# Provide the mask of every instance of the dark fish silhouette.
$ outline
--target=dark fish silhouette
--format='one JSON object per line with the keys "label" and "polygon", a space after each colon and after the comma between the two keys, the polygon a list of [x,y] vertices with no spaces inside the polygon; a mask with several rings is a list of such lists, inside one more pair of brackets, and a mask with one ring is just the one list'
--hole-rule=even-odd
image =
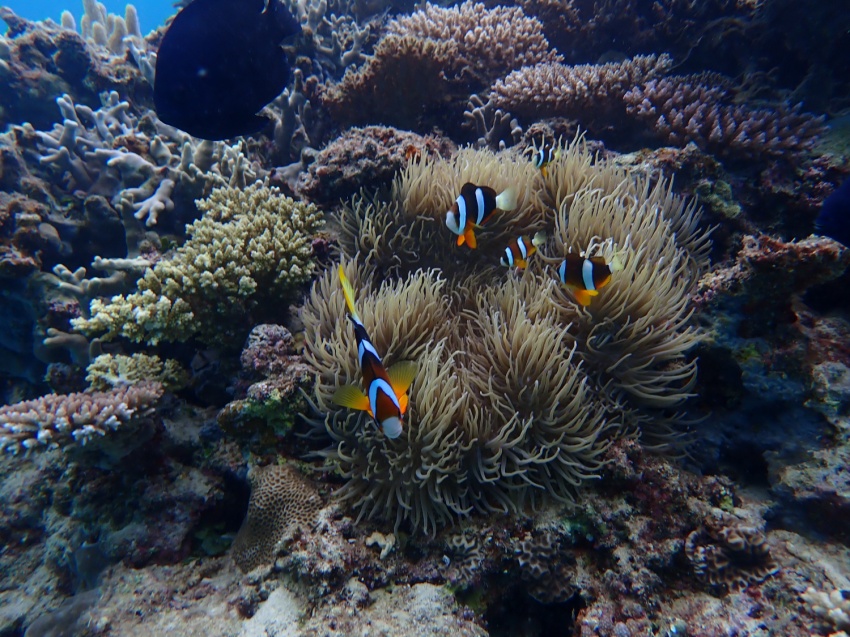
{"label": "dark fish silhouette", "polygon": [[850,179],[847,180],[823,202],[821,210],[815,222],[816,231],[820,234],[832,238],[850,248]]}
{"label": "dark fish silhouette", "polygon": [[157,55],[154,94],[155,107],[160,120],[202,139],[219,140],[256,132],[270,121],[256,114],[283,91],[289,78],[289,65],[280,44],[286,38],[300,33],[301,27],[286,7],[278,0],[196,0],[179,12],[166,31]]}

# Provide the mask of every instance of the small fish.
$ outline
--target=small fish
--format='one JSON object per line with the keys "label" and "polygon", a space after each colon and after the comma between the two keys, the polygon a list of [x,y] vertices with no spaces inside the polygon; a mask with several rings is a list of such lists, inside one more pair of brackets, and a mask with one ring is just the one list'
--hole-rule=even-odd
{"label": "small fish", "polygon": [[540,231],[534,235],[530,242],[527,238],[522,236],[515,239],[505,248],[505,256],[501,257],[500,263],[506,267],[515,267],[521,269],[526,268],[528,259],[537,251],[538,247],[545,242],[546,236],[544,232]]}
{"label": "small fish", "polygon": [[560,281],[569,287],[579,304],[586,306],[590,305],[592,297],[597,296],[599,290],[610,282],[612,273],[621,267],[616,260],[609,265],[603,257],[593,257],[587,258],[577,254],[569,254],[559,267],[558,272]]}
{"label": "small fish", "polygon": [[850,248],[850,179],[848,179],[823,202],[820,212],[815,222],[815,228],[818,233],[831,238]]}
{"label": "small fish", "polygon": [[348,311],[348,316],[352,323],[358,348],[358,357],[363,379],[363,383],[367,390],[366,395],[356,385],[346,385],[338,389],[333,396],[334,402],[341,406],[357,410],[367,411],[371,415],[387,437],[391,439],[398,438],[402,434],[403,417],[408,405],[407,392],[416,372],[416,364],[410,361],[401,361],[386,370],[355,309],[353,288],[340,265],[339,274]]}
{"label": "small fish", "polygon": [[538,149],[533,147],[530,149],[533,153],[532,158],[533,165],[540,170],[543,177],[547,177],[547,166],[552,162],[561,156],[561,151],[559,148],[555,148],[551,143],[544,142],[542,146]]}
{"label": "small fish", "polygon": [[281,94],[289,80],[290,70],[286,55],[280,45],[283,40],[301,32],[301,26],[280,0],[194,0],[179,12],[169,26],[158,49],[154,86],[154,102],[157,115],[160,120],[197,137],[209,140],[220,140],[256,132],[270,122],[256,113]]}
{"label": "small fish", "polygon": [[480,227],[490,219],[496,211],[509,211],[514,209],[517,203],[516,192],[513,188],[509,188],[497,195],[494,189],[484,186],[477,186],[468,182],[461,189],[461,193],[457,198],[451,209],[447,212],[446,225],[454,234],[458,235],[457,242],[458,247],[466,243],[472,250],[478,246],[473,228]]}

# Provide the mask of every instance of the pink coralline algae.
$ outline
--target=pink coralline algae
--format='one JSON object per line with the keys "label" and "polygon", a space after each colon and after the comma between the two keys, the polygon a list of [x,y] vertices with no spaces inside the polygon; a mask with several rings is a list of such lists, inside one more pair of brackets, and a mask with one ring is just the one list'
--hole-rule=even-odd
{"label": "pink coralline algae", "polygon": [[664,142],[681,146],[690,142],[717,155],[744,159],[768,155],[774,156],[802,151],[810,146],[823,129],[822,119],[802,112],[799,105],[793,106],[783,105],[773,109],[763,109],[732,103],[732,95],[725,87],[703,84],[704,76],[679,76],[651,80],[627,92],[624,97],[629,113],[653,125],[656,133]]}

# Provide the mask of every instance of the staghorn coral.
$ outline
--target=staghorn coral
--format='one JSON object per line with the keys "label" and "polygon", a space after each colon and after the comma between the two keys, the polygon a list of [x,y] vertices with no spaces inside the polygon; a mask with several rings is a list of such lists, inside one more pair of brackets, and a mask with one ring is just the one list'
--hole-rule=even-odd
{"label": "staghorn coral", "polygon": [[264,467],[253,467],[249,476],[252,488],[247,515],[232,546],[233,558],[240,569],[245,572],[274,561],[277,552],[281,544],[299,530],[309,531],[315,524],[323,502],[314,488],[292,465],[271,465]]}
{"label": "staghorn coral", "polygon": [[[111,450],[119,448],[106,446],[113,445],[116,438],[135,437],[149,426],[157,403],[163,392],[162,386],[154,382],[141,382],[136,384],[117,388],[107,392],[86,392],[63,395],[49,395],[36,399],[0,407],[0,448],[15,454],[35,448],[69,448],[88,445]],[[106,438],[105,443],[98,442],[98,438]]]}
{"label": "staghorn coral", "polygon": [[105,340],[121,335],[136,342],[182,341],[196,336],[208,343],[231,345],[235,339],[241,340],[248,329],[251,313],[265,301],[277,303],[291,295],[298,285],[309,279],[314,267],[310,241],[322,222],[322,214],[314,206],[297,202],[258,182],[246,189],[222,188],[214,190],[207,199],[195,203],[206,215],[186,228],[190,239],[169,257],[161,260],[138,281],[138,292],[115,296],[108,301],[92,300],[90,317],[73,320],[74,328],[88,335],[102,334]]}
{"label": "staghorn coral", "polygon": [[[48,126],[53,120],[54,100],[69,93],[74,101],[95,105],[100,91],[119,91],[123,96],[144,101],[150,97],[149,78],[145,77],[143,64],[134,65],[125,51],[130,42],[141,60],[147,60],[147,45],[138,32],[138,20],[135,10],[129,4],[126,15],[132,29],[127,29],[128,22],[116,15],[107,15],[96,2],[91,2],[104,22],[99,24],[99,30],[106,36],[97,42],[91,36],[91,31],[81,37],[71,23],[58,25],[51,20],[32,22],[18,16],[8,7],[0,8],[0,18],[10,26],[4,37],[0,35],[0,75],[5,89],[3,102],[0,106],[0,129],[5,130],[8,125],[29,122],[36,127]],[[106,34],[107,21],[114,30]],[[132,23],[133,16],[137,22],[134,30]],[[120,21],[122,33],[118,31]]]}
{"label": "staghorn coral", "polygon": [[564,116],[579,120],[582,126],[592,130],[603,127],[624,112],[622,97],[628,90],[656,76],[662,75],[672,66],[672,61],[666,54],[639,56],[621,62],[568,66],[555,61],[546,61],[510,72],[505,78],[494,83],[488,96],[494,106],[528,119],[537,119],[541,117]]}
{"label": "staghorn coral", "polygon": [[708,85],[705,76],[679,76],[653,79],[631,89],[624,96],[628,112],[642,121],[652,124],[657,135],[666,143],[681,146],[693,141],[700,148],[721,156],[747,159],[796,153],[809,148],[823,129],[823,119],[802,112],[799,104],[791,108],[786,104],[770,109],[750,107],[744,104],[733,103],[730,91],[722,85]]}
{"label": "staghorn coral", "polygon": [[390,21],[386,28],[387,34],[376,44],[374,55],[357,71],[349,70],[340,82],[324,86],[320,100],[336,119],[345,123],[361,124],[378,122],[412,130],[423,128],[444,108],[461,111],[470,94],[484,88],[497,77],[518,65],[559,60],[557,54],[550,50],[538,20],[526,16],[520,8],[496,7],[488,10],[483,4],[468,1],[456,7],[442,8],[430,4],[409,16],[400,16]]}
{"label": "staghorn coral", "polygon": [[766,536],[758,529],[746,526],[732,516],[716,509],[714,514],[706,518],[703,526],[691,532],[685,540],[685,553],[693,568],[695,573],[713,588],[737,590],[755,582],[760,582],[777,573],[780,568],[770,554]]}
{"label": "staghorn coral", "polygon": [[[397,178],[389,201],[357,199],[343,210],[342,250],[352,258],[359,251],[364,262],[345,265],[358,295],[358,308],[372,341],[388,362],[412,359],[421,365],[411,389],[407,433],[394,442],[382,437],[365,414],[354,414],[335,405],[331,398],[338,385],[360,379],[353,336],[343,320],[344,306],[335,273],[329,272],[317,282],[304,308],[308,360],[318,371],[315,407],[326,418],[314,422],[316,436],[329,435],[334,444],[322,453],[346,480],[339,493],[364,517],[384,517],[429,533],[469,512],[513,511],[548,497],[568,501],[584,482],[597,476],[611,439],[639,434],[646,443],[669,445],[684,418],[678,411],[691,394],[697,367],[685,355],[702,337],[691,323],[691,293],[706,265],[709,246],[696,206],[674,195],[668,181],[649,182],[591,157],[579,137],[551,165],[546,178],[517,156],[464,148],[454,159],[429,158],[412,164]],[[481,247],[477,250],[459,249],[441,222],[461,183],[468,180],[501,189],[512,183],[517,189],[519,210],[481,229]],[[570,250],[621,258],[625,266],[590,308],[580,308],[548,270]],[[552,237],[539,258],[520,275],[497,267],[499,253],[510,237],[545,228]],[[367,287],[372,277],[386,281],[378,288]],[[440,270],[409,270],[424,265]]]}

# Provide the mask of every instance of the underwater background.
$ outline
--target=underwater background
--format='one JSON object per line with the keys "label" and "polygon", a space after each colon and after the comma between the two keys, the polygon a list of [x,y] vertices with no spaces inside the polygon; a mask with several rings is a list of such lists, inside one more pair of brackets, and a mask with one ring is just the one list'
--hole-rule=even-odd
{"label": "underwater background", "polygon": [[81,5],[17,3],[0,12],[0,258],[0,637],[424,635],[679,637],[846,635],[850,630],[850,249],[850,14],[842,4],[775,0],[535,0],[418,4],[402,0],[300,0],[265,6],[257,0],[195,0],[178,18],[170,4],[104,5],[87,0]]}

